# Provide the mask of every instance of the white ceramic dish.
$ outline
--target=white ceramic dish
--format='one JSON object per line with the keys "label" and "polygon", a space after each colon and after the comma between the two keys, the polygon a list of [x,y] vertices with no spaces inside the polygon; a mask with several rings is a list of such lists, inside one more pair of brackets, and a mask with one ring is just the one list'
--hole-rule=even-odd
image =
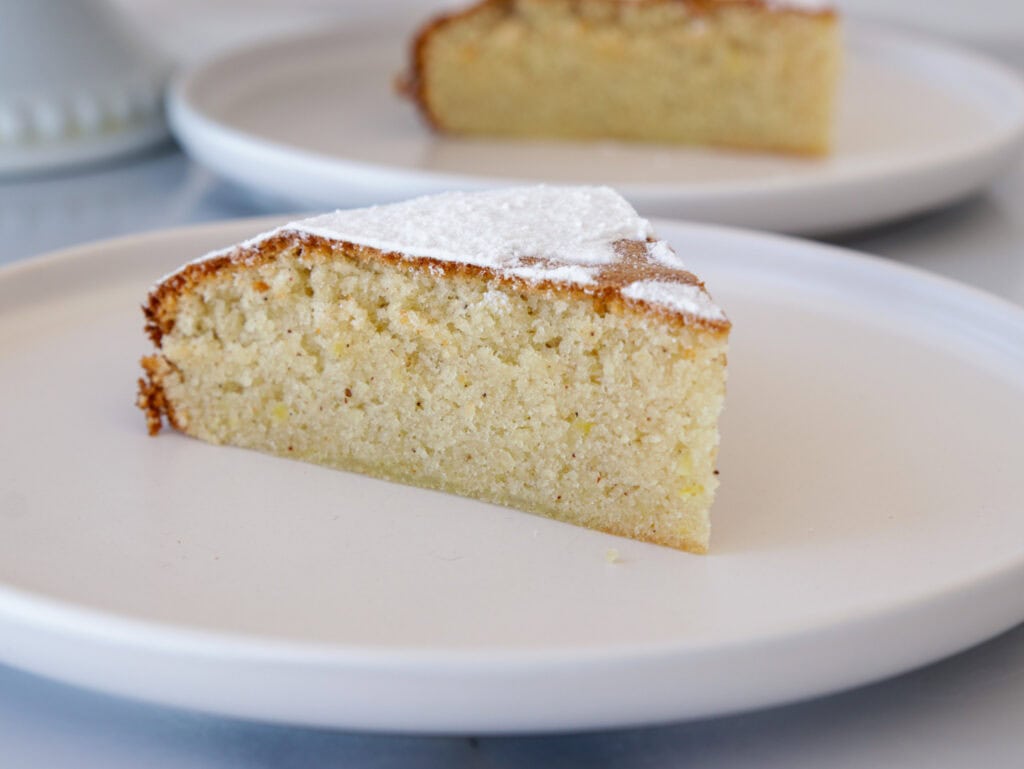
{"label": "white ceramic dish", "polygon": [[1024,136],[1024,89],[1017,74],[970,52],[882,28],[853,23],[847,24],[847,53],[835,152],[829,159],[814,160],[734,152],[610,143],[524,142],[440,138],[425,128],[409,103],[395,95],[393,78],[405,65],[408,35],[358,26],[247,47],[202,64],[180,77],[169,94],[171,128],[191,156],[230,180],[302,206],[331,208],[390,201],[453,188],[480,188],[524,180],[615,185],[647,216],[673,216],[780,231],[819,234],[874,224],[946,204],[980,189],[1006,166]]}
{"label": "white ceramic dish", "polygon": [[[503,508],[192,440],[169,431],[150,439],[133,401],[138,357],[145,349],[139,307],[152,280],[190,257],[268,228],[260,221],[222,224],[103,243],[20,264],[0,273],[0,661],[69,682],[162,703],[258,719],[374,730],[477,733],[582,729],[700,717],[769,705],[844,689],[928,663],[998,633],[1024,618],[1024,410],[1024,312],[984,294],[882,261],[804,241],[661,221],[657,230],[690,259],[735,321],[711,555],[700,557],[587,531]],[[606,562],[608,548],[619,550],[619,563]]]}
{"label": "white ceramic dish", "polygon": [[3,2],[3,22],[0,26],[0,179],[50,172],[70,166],[95,164],[138,151],[169,138],[161,101],[171,65],[123,24],[104,0],[55,0],[47,3]]}

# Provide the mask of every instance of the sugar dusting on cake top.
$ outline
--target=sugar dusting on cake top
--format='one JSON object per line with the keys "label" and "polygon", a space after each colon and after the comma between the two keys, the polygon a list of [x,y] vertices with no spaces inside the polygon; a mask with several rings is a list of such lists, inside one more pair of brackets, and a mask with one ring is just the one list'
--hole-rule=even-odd
{"label": "sugar dusting on cake top", "polygon": [[308,219],[289,226],[322,237],[341,239],[382,250],[447,261],[456,261],[494,269],[515,270],[523,257],[567,266],[595,267],[615,261],[617,257],[612,244],[619,240],[645,240],[652,235],[650,224],[638,216],[628,202],[608,187],[574,187],[534,186],[475,192],[448,192],[388,205],[335,212]]}
{"label": "sugar dusting on cake top", "polygon": [[609,187],[561,186],[540,185],[475,192],[448,192],[397,203],[334,212],[291,223],[241,245],[250,248],[273,236],[293,232],[367,247],[408,257],[474,265],[533,283],[559,283],[590,291],[605,287],[618,289],[623,297],[716,323],[727,322],[724,314],[667,243],[655,239],[650,223],[639,215],[626,200]]}

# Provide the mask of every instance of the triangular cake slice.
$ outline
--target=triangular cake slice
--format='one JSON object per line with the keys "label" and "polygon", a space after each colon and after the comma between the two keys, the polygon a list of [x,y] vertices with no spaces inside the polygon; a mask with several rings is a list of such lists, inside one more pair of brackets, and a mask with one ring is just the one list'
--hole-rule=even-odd
{"label": "triangular cake slice", "polygon": [[401,84],[433,128],[452,135],[587,140],[599,139],[713,145],[816,155],[830,151],[841,64],[841,34],[838,14],[822,4],[765,0],[480,0],[459,11],[449,12],[424,24],[413,41],[409,70]]}
{"label": "triangular cake slice", "polygon": [[540,186],[473,193],[448,193],[391,205],[337,212],[293,223],[188,264],[155,286],[144,309],[156,353],[144,358],[139,401],[154,435],[165,419],[183,433],[214,443],[229,444],[493,502],[603,531],[696,552],[707,551],[710,509],[716,485],[717,421],[724,398],[729,321],[667,243],[656,239],[649,224],[610,188]]}

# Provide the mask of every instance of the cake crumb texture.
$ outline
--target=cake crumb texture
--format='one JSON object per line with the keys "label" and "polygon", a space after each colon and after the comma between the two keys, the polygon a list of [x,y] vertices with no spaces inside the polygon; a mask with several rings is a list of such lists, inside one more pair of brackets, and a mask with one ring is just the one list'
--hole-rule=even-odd
{"label": "cake crumb texture", "polygon": [[418,102],[429,122],[440,130],[457,134],[584,139],[609,138],[653,142],[707,144],[808,154],[824,154],[830,149],[841,49],[838,15],[828,10],[809,10],[747,0],[484,0],[474,6],[427,23],[416,38],[406,91]]}
{"label": "cake crumb texture", "polygon": [[189,265],[154,288],[146,310],[149,334],[158,349],[144,360],[138,401],[154,434],[164,421],[194,437],[476,498],[620,535],[697,552],[708,549],[710,507],[716,487],[717,421],[724,397],[728,322],[722,318],[695,318],[623,296],[614,285],[596,289],[526,280],[506,272],[410,257],[289,230]]}

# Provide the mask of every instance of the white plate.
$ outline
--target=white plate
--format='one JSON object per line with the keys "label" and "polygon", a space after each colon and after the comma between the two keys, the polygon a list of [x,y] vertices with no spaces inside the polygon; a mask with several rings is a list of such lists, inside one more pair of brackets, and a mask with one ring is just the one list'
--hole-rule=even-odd
{"label": "white plate", "polygon": [[[658,228],[704,276],[735,322],[711,555],[699,557],[580,529],[507,509],[188,439],[171,431],[149,439],[133,399],[143,341],[140,304],[151,281],[189,257],[266,229],[264,221],[218,225],[102,243],[0,271],[0,660],[62,680],[142,699],[252,718],[363,729],[478,733],[592,728],[721,714],[835,691],[922,665],[1000,632],[1024,618],[1024,312],[977,292],[899,266],[800,241],[665,221]],[[608,548],[619,550],[621,562],[606,562]]]}
{"label": "white plate", "polygon": [[869,225],[939,206],[979,190],[1008,164],[1024,136],[1024,88],[1016,74],[975,54],[916,37],[850,22],[836,151],[830,159],[815,160],[722,151],[609,143],[525,142],[440,138],[424,127],[412,106],[395,94],[393,80],[406,64],[406,35],[366,27],[348,28],[244,48],[202,65],[180,77],[169,94],[171,128],[192,157],[229,179],[305,207],[339,207],[383,202],[454,188],[480,188],[524,180],[615,185],[647,216],[673,216],[780,231],[816,234]]}

